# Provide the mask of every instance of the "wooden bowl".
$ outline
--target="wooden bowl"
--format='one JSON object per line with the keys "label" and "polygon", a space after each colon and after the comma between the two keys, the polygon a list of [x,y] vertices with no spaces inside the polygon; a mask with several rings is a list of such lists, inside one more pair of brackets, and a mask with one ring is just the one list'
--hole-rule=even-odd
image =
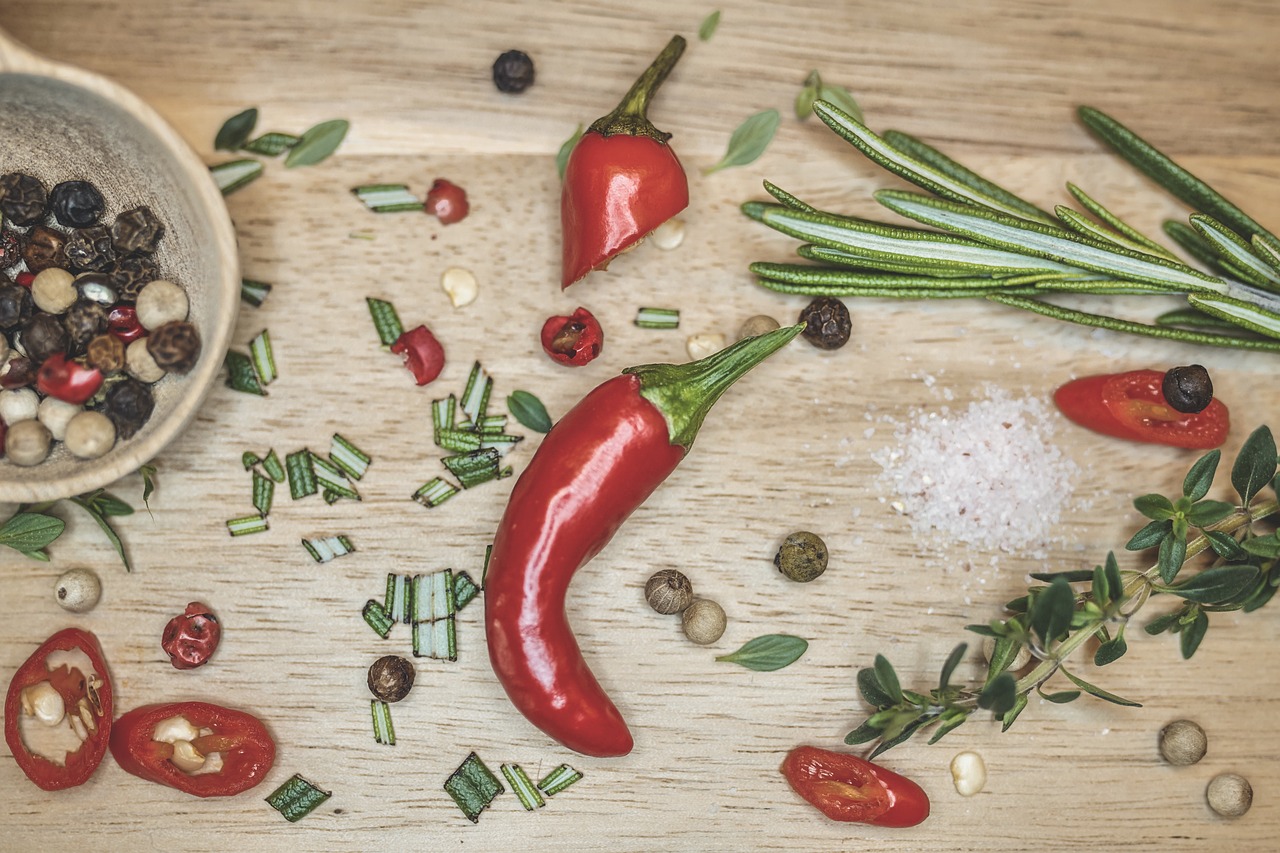
{"label": "wooden bowl", "polygon": [[104,487],[151,460],[190,423],[219,374],[237,316],[240,286],[234,231],[220,193],[204,164],[170,126],[136,96],[99,76],[39,57],[15,44],[0,29],[0,115],[5,129],[0,136],[0,174],[19,170],[41,179],[48,188],[63,180],[89,179],[101,190],[108,206],[103,221],[109,224],[118,213],[144,203],[151,208],[166,227],[155,256],[161,275],[182,285],[190,298],[190,318],[201,334],[204,349],[195,367],[187,375],[168,375],[154,386],[155,410],[141,431],[96,460],[77,460],[58,443],[42,465],[22,468],[0,459],[0,502],[33,502],[60,499]]}

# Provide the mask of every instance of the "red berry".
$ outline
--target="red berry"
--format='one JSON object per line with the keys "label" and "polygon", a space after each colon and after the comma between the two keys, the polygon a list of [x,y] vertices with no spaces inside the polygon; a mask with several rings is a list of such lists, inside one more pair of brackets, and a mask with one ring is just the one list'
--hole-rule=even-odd
{"label": "red berry", "polygon": [[442,224],[446,225],[458,222],[465,218],[470,210],[465,190],[445,179],[435,179],[426,197],[425,204],[425,212],[436,216]]}
{"label": "red berry", "polygon": [[14,279],[17,284],[30,289],[35,278],[35,274],[28,271],[18,272]]}
{"label": "red berry", "polygon": [[596,318],[586,309],[578,307],[571,316],[554,316],[545,321],[541,334],[541,342],[544,350],[555,362],[571,366],[583,366],[595,359],[603,349],[603,331]]}

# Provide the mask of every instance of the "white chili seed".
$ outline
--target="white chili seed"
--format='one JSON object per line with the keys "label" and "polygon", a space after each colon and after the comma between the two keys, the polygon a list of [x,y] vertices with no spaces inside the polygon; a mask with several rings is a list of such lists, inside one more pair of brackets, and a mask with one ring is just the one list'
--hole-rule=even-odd
{"label": "white chili seed", "polygon": [[40,401],[37,393],[33,388],[25,387],[16,389],[0,391],[0,420],[11,426],[21,421],[37,419]]}
{"label": "white chili seed", "polygon": [[77,613],[83,613],[93,609],[100,600],[102,588],[100,578],[90,569],[79,568],[69,570],[60,576],[55,587],[55,600],[63,609]]}
{"label": "white chili seed", "polygon": [[49,396],[39,403],[37,417],[49,430],[54,440],[61,441],[65,438],[68,423],[79,413],[83,411],[83,406],[71,403]]}
{"label": "white chili seed", "polygon": [[981,756],[975,752],[968,751],[957,754],[951,761],[950,768],[956,790],[961,796],[968,797],[976,795],[984,788],[987,776],[985,764]]}
{"label": "white chili seed", "polygon": [[5,439],[5,456],[9,462],[19,466],[26,467],[38,465],[46,459],[50,450],[52,438],[48,429],[36,419],[28,419],[9,426]]}
{"label": "white chili seed", "polygon": [[726,343],[724,335],[717,333],[694,334],[687,339],[686,348],[691,359],[698,360],[714,354],[724,348]]}
{"label": "white chili seed", "polygon": [[200,736],[199,730],[184,717],[179,715],[164,719],[156,725],[152,733],[152,740],[174,744],[180,741],[191,741]]}
{"label": "white chili seed", "polygon": [[193,773],[203,767],[205,763],[205,756],[196,750],[190,741],[180,740],[173,743],[173,754],[170,761],[179,769],[187,773]]}
{"label": "white chili seed", "polygon": [[142,382],[150,384],[158,381],[165,376],[165,370],[158,365],[148,349],[146,337],[142,337],[129,344],[126,351],[126,372],[130,375]]}
{"label": "white chili seed", "polygon": [[40,310],[57,315],[63,314],[76,302],[78,295],[74,286],[74,276],[68,271],[56,268],[48,268],[37,274],[31,285],[32,299]]}
{"label": "white chili seed", "polygon": [[64,442],[68,451],[78,458],[85,459],[93,459],[102,456],[114,446],[116,435],[114,423],[103,412],[92,410],[85,410],[74,416],[67,425]]}
{"label": "white chili seed", "polygon": [[24,709],[42,723],[49,726],[55,726],[65,718],[65,706],[61,694],[47,681],[42,681],[24,689],[22,697],[22,702]]}
{"label": "white chili seed", "polygon": [[189,309],[188,297],[184,289],[173,282],[161,279],[153,281],[145,285],[138,294],[135,306],[139,323],[147,330],[154,330],[169,322],[186,320]]}
{"label": "white chili seed", "polygon": [[672,218],[661,224],[650,233],[649,237],[657,247],[663,250],[672,250],[678,247],[683,241],[685,234],[686,226],[683,220],[676,218]]}
{"label": "white chili seed", "polygon": [[75,716],[69,716],[68,719],[71,729],[78,739],[83,742],[88,739],[89,731],[81,719]]}
{"label": "white chili seed", "polygon": [[478,295],[478,283],[473,273],[464,268],[452,267],[445,270],[441,277],[441,288],[449,297],[454,308],[461,308],[474,302]]}

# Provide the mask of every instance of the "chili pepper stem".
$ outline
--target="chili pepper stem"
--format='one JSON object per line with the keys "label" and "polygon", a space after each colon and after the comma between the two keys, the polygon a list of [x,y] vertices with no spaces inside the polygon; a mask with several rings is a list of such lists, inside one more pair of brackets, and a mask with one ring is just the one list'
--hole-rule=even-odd
{"label": "chili pepper stem", "polygon": [[627,368],[624,373],[636,375],[640,381],[640,394],[657,408],[667,421],[671,443],[690,448],[706,415],[722,394],[742,376],[788,343],[803,331],[805,324],[797,324],[754,337],[746,338],[704,359],[684,364],[650,364]]}
{"label": "chili pepper stem", "polygon": [[681,35],[675,35],[652,63],[635,82],[617,107],[610,113],[597,119],[588,130],[606,137],[617,134],[649,137],[660,143],[666,143],[671,137],[670,133],[660,131],[647,119],[647,110],[650,99],[668,76],[684,51],[687,42]]}

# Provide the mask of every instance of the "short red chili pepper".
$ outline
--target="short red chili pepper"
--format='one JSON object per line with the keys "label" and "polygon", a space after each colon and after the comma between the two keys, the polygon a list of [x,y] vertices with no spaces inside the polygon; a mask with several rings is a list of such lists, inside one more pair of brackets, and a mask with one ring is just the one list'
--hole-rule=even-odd
{"label": "short red chili pepper", "polygon": [[641,239],[689,205],[687,176],[668,140],[672,135],[656,129],[646,116],[649,100],[672,70],[685,48],[685,39],[676,35],[638,80],[613,112],[596,120],[576,144],[567,161],[562,188],[561,208],[562,230],[562,289],[567,287],[596,269],[604,269],[613,258],[637,244]]}
{"label": "short red chili pepper", "polygon": [[[180,702],[144,706],[130,711],[115,721],[110,740],[111,754],[124,770],[136,776],[200,797],[231,796],[250,789],[262,782],[274,763],[275,744],[263,723],[249,713],[204,702]],[[220,753],[222,768],[211,772],[189,773],[174,763],[175,750],[188,744],[201,756]],[[154,739],[160,724],[179,717],[198,732],[205,729],[212,732],[178,744]]]}
{"label": "short red chili pepper", "polygon": [[207,606],[199,602],[190,602],[182,615],[173,617],[167,624],[162,635],[162,646],[174,667],[181,670],[197,668],[207,663],[219,645],[221,633],[220,622]]}
{"label": "short red chili pepper", "polygon": [[414,376],[416,383],[420,386],[428,384],[437,378],[443,369],[445,362],[444,348],[426,326],[422,325],[403,333],[390,347],[391,352],[402,356],[406,366]]}
{"label": "short red chili pepper", "polygon": [[[42,789],[52,791],[80,785],[89,779],[104,758],[113,724],[112,686],[101,647],[93,633],[70,627],[54,634],[25,661],[10,681],[5,703],[5,736],[7,744],[16,761],[27,777]],[[21,735],[20,719],[37,700],[46,683],[57,693],[66,716],[58,725],[71,726],[79,738],[81,730],[86,734],[79,748],[66,754],[60,764],[29,750]],[[65,664],[51,670],[47,659],[55,652],[82,652],[89,660],[92,672],[86,673]]]}
{"label": "short red chili pepper", "polygon": [[1229,429],[1229,411],[1218,399],[1211,400],[1205,409],[1197,413],[1182,413],[1169,405],[1161,391],[1165,372],[1154,370],[1138,370],[1117,374],[1089,376],[1065,384],[1055,392],[1054,402],[1067,418],[1087,428],[1105,435],[1141,442],[1161,444],[1190,449],[1208,449],[1220,446],[1226,439]]}
{"label": "short red chili pepper", "polygon": [[930,806],[927,794],[913,781],[851,754],[834,752],[810,746],[801,746],[791,751],[782,764],[781,771],[794,790],[833,821],[858,822],[890,827],[910,827],[922,822],[929,816]]}
{"label": "short red chili pepper", "polygon": [[541,331],[541,345],[550,358],[558,363],[570,366],[583,366],[594,360],[603,350],[603,334],[600,324],[590,312],[580,306],[569,316],[554,316],[547,319]]}
{"label": "short red chili pepper", "polygon": [[55,353],[44,360],[37,373],[37,390],[44,394],[72,404],[82,404],[91,399],[102,385],[104,378],[103,374],[97,369],[67,358],[64,353]]}
{"label": "short red chili pepper", "polygon": [[147,331],[138,320],[136,310],[133,306],[122,305],[112,308],[108,315],[108,331],[127,344],[139,338],[147,335]]}
{"label": "short red chili pepper", "polygon": [[628,726],[586,665],[565,613],[566,592],[574,573],[604,548],[623,522],[677,466],[690,447],[705,416],[720,395],[740,377],[799,334],[804,326],[797,325],[745,340],[700,361],[680,365],[654,364],[631,368],[593,389],[549,431],[516,483],[493,543],[485,588],[486,629],[492,666],[514,704],[533,724],[569,748],[594,757],[628,754],[634,744]]}
{"label": "short red chili pepper", "polygon": [[429,190],[425,200],[424,210],[429,214],[435,215],[443,225],[455,224],[463,219],[469,214],[469,204],[465,190],[457,185],[445,179],[436,179]]}

